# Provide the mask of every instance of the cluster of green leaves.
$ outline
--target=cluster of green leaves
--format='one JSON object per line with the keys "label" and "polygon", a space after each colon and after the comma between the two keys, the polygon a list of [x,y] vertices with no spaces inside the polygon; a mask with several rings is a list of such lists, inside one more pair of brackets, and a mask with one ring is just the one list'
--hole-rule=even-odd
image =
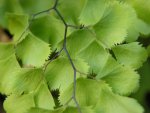
{"label": "cluster of green leaves", "polygon": [[[140,8],[137,6],[141,3],[137,0],[121,2],[117,0],[59,0],[57,8],[63,16],[68,25],[79,26],[81,25],[88,26],[83,29],[75,29],[72,27],[69,28],[67,34],[67,48],[77,70],[77,74],[76,97],[82,112],[83,113],[141,113],[145,112],[135,99],[128,97],[131,93],[133,93],[138,89],[140,77],[136,70],[142,66],[143,62],[147,59],[148,55],[146,49],[136,41],[139,35],[148,35],[150,32],[149,26],[147,18],[142,16],[145,7]],[[72,95],[73,89],[73,80],[74,76],[72,67],[65,53],[63,52],[46,67],[47,60],[53,51],[61,49],[63,45],[65,28],[64,24],[55,12],[54,10],[47,14],[43,13],[33,20],[28,30],[27,29],[30,23],[31,14],[51,8],[56,0],[37,0],[36,2],[33,0],[0,0],[0,14],[1,18],[0,23],[1,26],[8,29],[13,35],[13,41],[8,43],[0,43],[0,92],[3,94],[8,95],[4,103],[4,107],[7,113],[79,113],[76,105],[73,100],[66,105],[66,104]],[[51,93],[51,92],[57,89],[59,90],[59,95],[58,100],[61,106],[57,106]]]}

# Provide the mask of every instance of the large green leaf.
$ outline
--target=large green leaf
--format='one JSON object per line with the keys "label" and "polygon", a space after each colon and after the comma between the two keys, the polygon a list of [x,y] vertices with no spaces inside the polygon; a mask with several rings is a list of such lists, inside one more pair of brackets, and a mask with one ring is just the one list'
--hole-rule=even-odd
{"label": "large green leaf", "polygon": [[28,34],[24,40],[20,43],[18,44],[16,49],[17,55],[22,61],[23,65],[26,66],[31,66],[29,65],[39,67],[43,65],[45,62],[45,60],[47,60],[49,55],[51,52],[49,44],[46,43],[36,37],[30,33],[31,34]]}
{"label": "large green leaf", "polygon": [[147,52],[141,45],[140,46],[138,42],[135,42],[127,44],[119,45],[116,46],[112,49],[118,61],[124,65],[130,66],[135,69],[140,68],[143,63],[144,62],[146,61],[148,54],[147,56]]}
{"label": "large green leaf", "polygon": [[4,104],[4,109],[5,109],[7,113],[26,113],[26,111],[32,107],[34,107],[35,106],[33,96],[32,94],[25,94],[20,96],[13,94],[9,96],[8,96],[5,101]]}

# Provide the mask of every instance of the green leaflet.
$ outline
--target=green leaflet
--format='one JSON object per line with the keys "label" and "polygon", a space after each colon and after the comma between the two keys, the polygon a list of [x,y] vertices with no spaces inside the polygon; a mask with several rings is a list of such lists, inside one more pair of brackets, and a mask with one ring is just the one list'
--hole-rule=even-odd
{"label": "green leaflet", "polygon": [[90,66],[90,73],[100,74],[99,73],[99,72],[103,67],[108,59],[109,55],[109,53],[101,46],[95,41],[94,41],[91,43],[78,54],[81,58],[85,59],[85,60]]}
{"label": "green leaflet", "polygon": [[96,106],[95,107],[95,113],[113,113],[111,112],[116,113],[143,113],[144,111],[144,110],[137,102],[137,101],[131,98],[127,97],[125,97],[113,94],[113,93],[107,90],[105,90],[102,95],[101,95],[99,100]]}
{"label": "green leaflet", "polygon": [[94,26],[95,31],[97,39],[105,45],[105,47],[109,48],[113,46],[115,44],[116,44],[120,43],[124,41],[127,34],[127,30],[130,25],[130,22],[132,18],[130,17],[128,7],[127,5],[116,2],[112,2],[112,4],[108,7],[100,21]]}
{"label": "green leaflet", "polygon": [[60,12],[64,18],[67,23],[70,24],[72,24],[75,25],[73,24],[78,25],[79,23],[79,22],[78,18],[86,1],[87,0],[60,0],[59,3],[58,8]]}
{"label": "green leaflet", "polygon": [[116,46],[112,49],[117,59],[121,64],[125,65],[130,66],[135,69],[136,69],[142,66],[143,62],[145,62],[147,58],[147,52],[141,45],[140,46],[138,42],[132,42],[134,43],[125,44]]}
{"label": "green leaflet", "polygon": [[[92,43],[95,38],[89,31],[90,30],[78,30],[74,32],[67,37],[67,48],[69,53],[73,59],[79,58],[78,57],[78,55],[80,52],[81,51],[88,47],[90,43]],[[63,40],[60,44],[60,48],[62,48],[63,44]]]}
{"label": "green leaflet", "polygon": [[138,89],[137,93],[133,94],[132,97],[138,100],[140,104],[144,107],[145,111],[145,113],[149,113],[150,111],[149,107],[147,106],[146,101],[149,101],[145,99],[148,97],[148,96],[150,89],[149,81],[150,79],[149,73],[150,75],[150,68],[149,70],[150,64],[150,59],[148,59],[147,62],[146,61],[143,65],[139,70],[140,76],[141,74],[140,86],[139,91]]}
{"label": "green leaflet", "polygon": [[41,17],[34,20],[33,21],[30,27],[30,29],[34,35],[41,39],[42,40],[46,42],[51,44],[53,50],[54,49],[55,49],[57,44],[59,44],[57,43],[63,40],[64,32],[64,27],[63,23],[59,20],[55,18],[52,16],[46,15],[48,16]]}
{"label": "green leaflet", "polygon": [[149,9],[150,0],[131,0],[133,1],[129,0],[123,0],[126,2],[134,8],[140,21],[139,22],[137,27],[140,31],[142,34],[146,35],[150,34],[150,19],[149,21],[150,15],[149,17],[150,13],[150,7]]}
{"label": "green leaflet", "polygon": [[[12,13],[17,13],[22,14],[23,11],[22,8],[19,3],[18,0],[0,0],[0,17],[1,17],[0,21],[0,25],[4,26],[2,27],[7,27],[7,22],[5,17],[6,13],[9,13],[7,12]],[[9,3],[9,7],[8,5]]]}
{"label": "green leaflet", "polygon": [[3,94],[10,94],[10,90],[12,87],[12,81],[16,78],[13,78],[12,73],[17,69],[20,67],[18,63],[14,54],[10,55],[12,56],[6,56],[8,57],[2,60],[0,60],[0,79],[1,77],[0,82],[0,92]]}
{"label": "green leaflet", "polygon": [[0,52],[1,52],[0,56],[0,60],[2,60],[10,56],[15,53],[14,47],[13,43],[0,43]]}
{"label": "green leaflet", "polygon": [[[25,113],[78,113],[78,109],[74,107],[66,107],[68,108],[63,107],[62,108],[54,110],[49,110],[37,108],[32,108],[29,110],[27,110],[29,111]],[[84,113],[94,113],[94,111],[89,107],[83,107],[82,109],[81,107],[81,111]]]}
{"label": "green leaflet", "polygon": [[35,36],[30,33],[31,34],[28,34],[24,40],[17,45],[16,52],[18,57],[22,60],[23,66],[34,66],[38,67],[42,66],[45,62],[45,60],[47,60],[49,55],[51,52],[49,45],[49,44],[46,43],[39,39]]}
{"label": "green leaflet", "polygon": [[20,4],[26,13],[31,14],[36,13],[41,11],[46,10],[52,7],[54,3],[54,0],[46,0],[42,1],[40,0],[36,0],[36,2],[33,0],[18,0]]}
{"label": "green leaflet", "polygon": [[93,25],[95,24],[102,18],[106,8],[107,3],[106,5],[106,1],[108,0],[87,0],[83,9],[79,18],[81,24],[86,25],[86,26],[89,25]]}
{"label": "green leaflet", "polygon": [[[95,113],[113,113],[111,112],[118,113],[143,113],[143,108],[133,99],[117,95],[114,94],[109,87],[104,81],[99,81],[87,79],[81,78],[77,80],[77,91],[76,96],[78,101],[81,107],[82,106],[92,106],[92,108],[94,108]],[[69,100],[69,95],[71,95],[72,89],[73,86],[70,86],[60,97],[60,99],[63,104],[65,103],[68,98]],[[73,101],[72,103],[71,101],[70,105],[74,105]],[[132,109],[135,108],[137,109]],[[81,91],[82,89],[82,93]],[[89,92],[91,93],[88,93]]]}
{"label": "green leaflet", "polygon": [[[73,84],[73,79],[74,77],[73,72],[74,74],[73,69],[68,59],[69,58],[63,57],[59,57],[59,58],[50,63],[47,68],[45,72],[45,76],[47,81],[48,81],[48,84],[51,90],[58,89],[60,89],[60,92],[64,91],[72,82]],[[81,59],[73,59],[73,61],[78,71],[80,71],[82,73],[87,73],[89,68],[89,66]],[[83,75],[78,72],[77,73],[77,77],[81,77],[78,75],[85,76]]]}
{"label": "green leaflet", "polygon": [[[54,105],[54,100],[53,102],[52,96],[49,91],[45,83],[43,82],[39,85],[38,89],[26,94],[27,93],[25,93],[21,95],[11,94],[13,95],[8,96],[4,103],[4,107],[7,112],[10,113],[26,113],[30,108],[34,107],[38,107],[42,109],[53,109]],[[14,103],[13,104],[13,105],[10,104]]]}
{"label": "green leaflet", "polygon": [[27,94],[20,96],[14,94],[12,95],[7,97],[7,98],[4,103],[4,107],[7,113],[26,113],[26,111],[32,107],[34,107],[35,106],[33,98],[33,95],[31,94]]}
{"label": "green leaflet", "polygon": [[[108,84],[106,84],[102,81],[91,80],[91,79],[80,78],[78,79],[77,80],[76,93],[76,97],[78,102],[81,107],[84,106],[95,106],[97,102],[99,99],[100,94],[103,93],[103,90],[110,90],[107,85]],[[71,84],[64,92],[60,94],[60,99],[59,97],[61,104],[65,104],[70,98],[72,94],[73,88],[73,84]],[[75,106],[75,104],[73,100],[72,100],[69,105],[74,106]]]}
{"label": "green leaflet", "polygon": [[14,41],[17,41],[21,39],[19,38],[23,39],[25,35],[23,37],[22,34],[26,29],[28,26],[28,16],[27,15],[23,15],[22,13],[22,15],[18,14],[8,13],[7,16],[8,24],[8,28],[11,34],[14,35],[13,38]]}
{"label": "green leaflet", "polygon": [[55,105],[54,106],[54,101],[52,96],[50,92],[46,83],[44,82],[42,82],[40,86],[39,84],[39,87],[35,93],[34,99],[36,107],[42,108],[45,109],[53,109]]}
{"label": "green leaflet", "polygon": [[40,109],[42,108],[40,108],[35,107],[30,109],[25,113],[63,113],[64,108],[62,108],[54,110]]}
{"label": "green leaflet", "polygon": [[[2,93],[4,93],[8,95],[12,93],[22,94],[23,92],[26,93],[32,92],[37,89],[39,84],[43,79],[43,73],[42,69],[39,69],[17,68],[16,63],[13,63],[17,61],[12,60],[12,58],[10,58],[10,59],[5,61],[6,62],[1,63],[1,67],[2,66],[4,67],[0,69],[4,70],[2,71],[1,72],[1,79],[0,83],[1,85],[0,89]],[[2,64],[5,63],[5,68]],[[7,64],[8,62],[8,66]]]}
{"label": "green leaflet", "polygon": [[129,1],[131,0],[126,0],[127,2],[128,3],[133,6],[133,7],[136,11],[139,18],[143,20],[145,21],[143,22],[147,22],[145,23],[150,24],[150,19],[149,21],[150,15],[149,17],[150,13],[150,7],[149,9],[150,0],[135,0]]}
{"label": "green leaflet", "polygon": [[[78,109],[74,107],[70,107],[66,108],[66,110],[62,113],[79,113]],[[92,108],[88,107],[82,107],[81,109],[82,113],[94,113],[94,109],[93,111]]]}

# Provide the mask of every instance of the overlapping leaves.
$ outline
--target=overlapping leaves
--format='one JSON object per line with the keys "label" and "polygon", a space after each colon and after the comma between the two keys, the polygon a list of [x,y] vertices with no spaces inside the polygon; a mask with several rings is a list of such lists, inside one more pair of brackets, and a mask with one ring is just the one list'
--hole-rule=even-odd
{"label": "overlapping leaves", "polygon": [[[71,30],[69,27],[69,32],[67,32],[67,49],[77,70],[77,80],[76,97],[83,113],[143,113],[143,108],[133,99],[124,96],[135,92],[139,86],[139,75],[135,70],[139,68],[146,59],[147,55],[146,51],[138,42],[131,42],[136,40],[140,33],[144,32],[147,28],[143,21],[139,20],[133,8],[127,4],[108,0],[60,0],[58,3],[58,8],[68,24],[79,25],[84,25],[83,30]],[[67,56],[63,53],[54,60],[49,63],[45,70],[42,69],[45,68],[46,61],[51,54],[51,50],[60,49],[62,48],[64,33],[64,26],[59,17],[53,11],[51,17],[50,15],[34,18],[29,25],[29,18],[27,14],[43,10],[50,7],[55,2],[51,1],[40,2],[33,3],[33,0],[29,1],[21,0],[17,1],[13,0],[21,10],[18,15],[14,6],[9,10],[6,8],[3,9],[9,12],[14,12],[17,14],[11,13],[7,14],[8,28],[13,35],[14,42],[6,44],[0,44],[0,69],[0,92],[8,96],[4,103],[4,107],[7,113],[78,113],[78,109],[73,100],[69,103],[69,106],[63,106],[57,109],[54,109],[55,105],[50,91],[57,89],[60,91],[60,95],[58,99],[61,105],[65,105],[68,100],[72,97],[74,77],[74,72]],[[6,7],[8,0],[6,2],[2,1],[3,7]],[[132,43],[120,44],[125,41]],[[0,14],[1,16],[4,12],[3,10]],[[27,30],[28,25],[30,29]],[[110,53],[112,51],[112,56]]]}

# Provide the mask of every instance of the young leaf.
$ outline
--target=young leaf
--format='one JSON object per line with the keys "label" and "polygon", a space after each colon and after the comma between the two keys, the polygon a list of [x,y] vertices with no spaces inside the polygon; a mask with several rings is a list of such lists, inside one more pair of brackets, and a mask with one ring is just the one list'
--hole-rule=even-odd
{"label": "young leaf", "polygon": [[31,66],[29,65],[39,67],[43,65],[45,62],[45,60],[47,60],[49,55],[51,52],[49,45],[49,44],[46,43],[36,37],[30,33],[31,34],[28,34],[24,40],[18,44],[16,49],[17,55],[17,56],[21,59],[24,66]]}
{"label": "young leaf", "polygon": [[25,94],[20,96],[13,94],[9,96],[8,96],[5,101],[4,104],[4,109],[5,109],[7,113],[26,113],[26,111],[32,107],[34,107],[35,106],[33,98],[33,95],[31,94]]}
{"label": "young leaf", "polygon": [[140,46],[138,42],[132,42],[134,43],[125,44],[116,46],[113,48],[112,49],[117,59],[121,64],[125,65],[130,66],[135,69],[136,69],[142,66],[143,62],[145,62],[147,58],[147,52],[141,45]]}

